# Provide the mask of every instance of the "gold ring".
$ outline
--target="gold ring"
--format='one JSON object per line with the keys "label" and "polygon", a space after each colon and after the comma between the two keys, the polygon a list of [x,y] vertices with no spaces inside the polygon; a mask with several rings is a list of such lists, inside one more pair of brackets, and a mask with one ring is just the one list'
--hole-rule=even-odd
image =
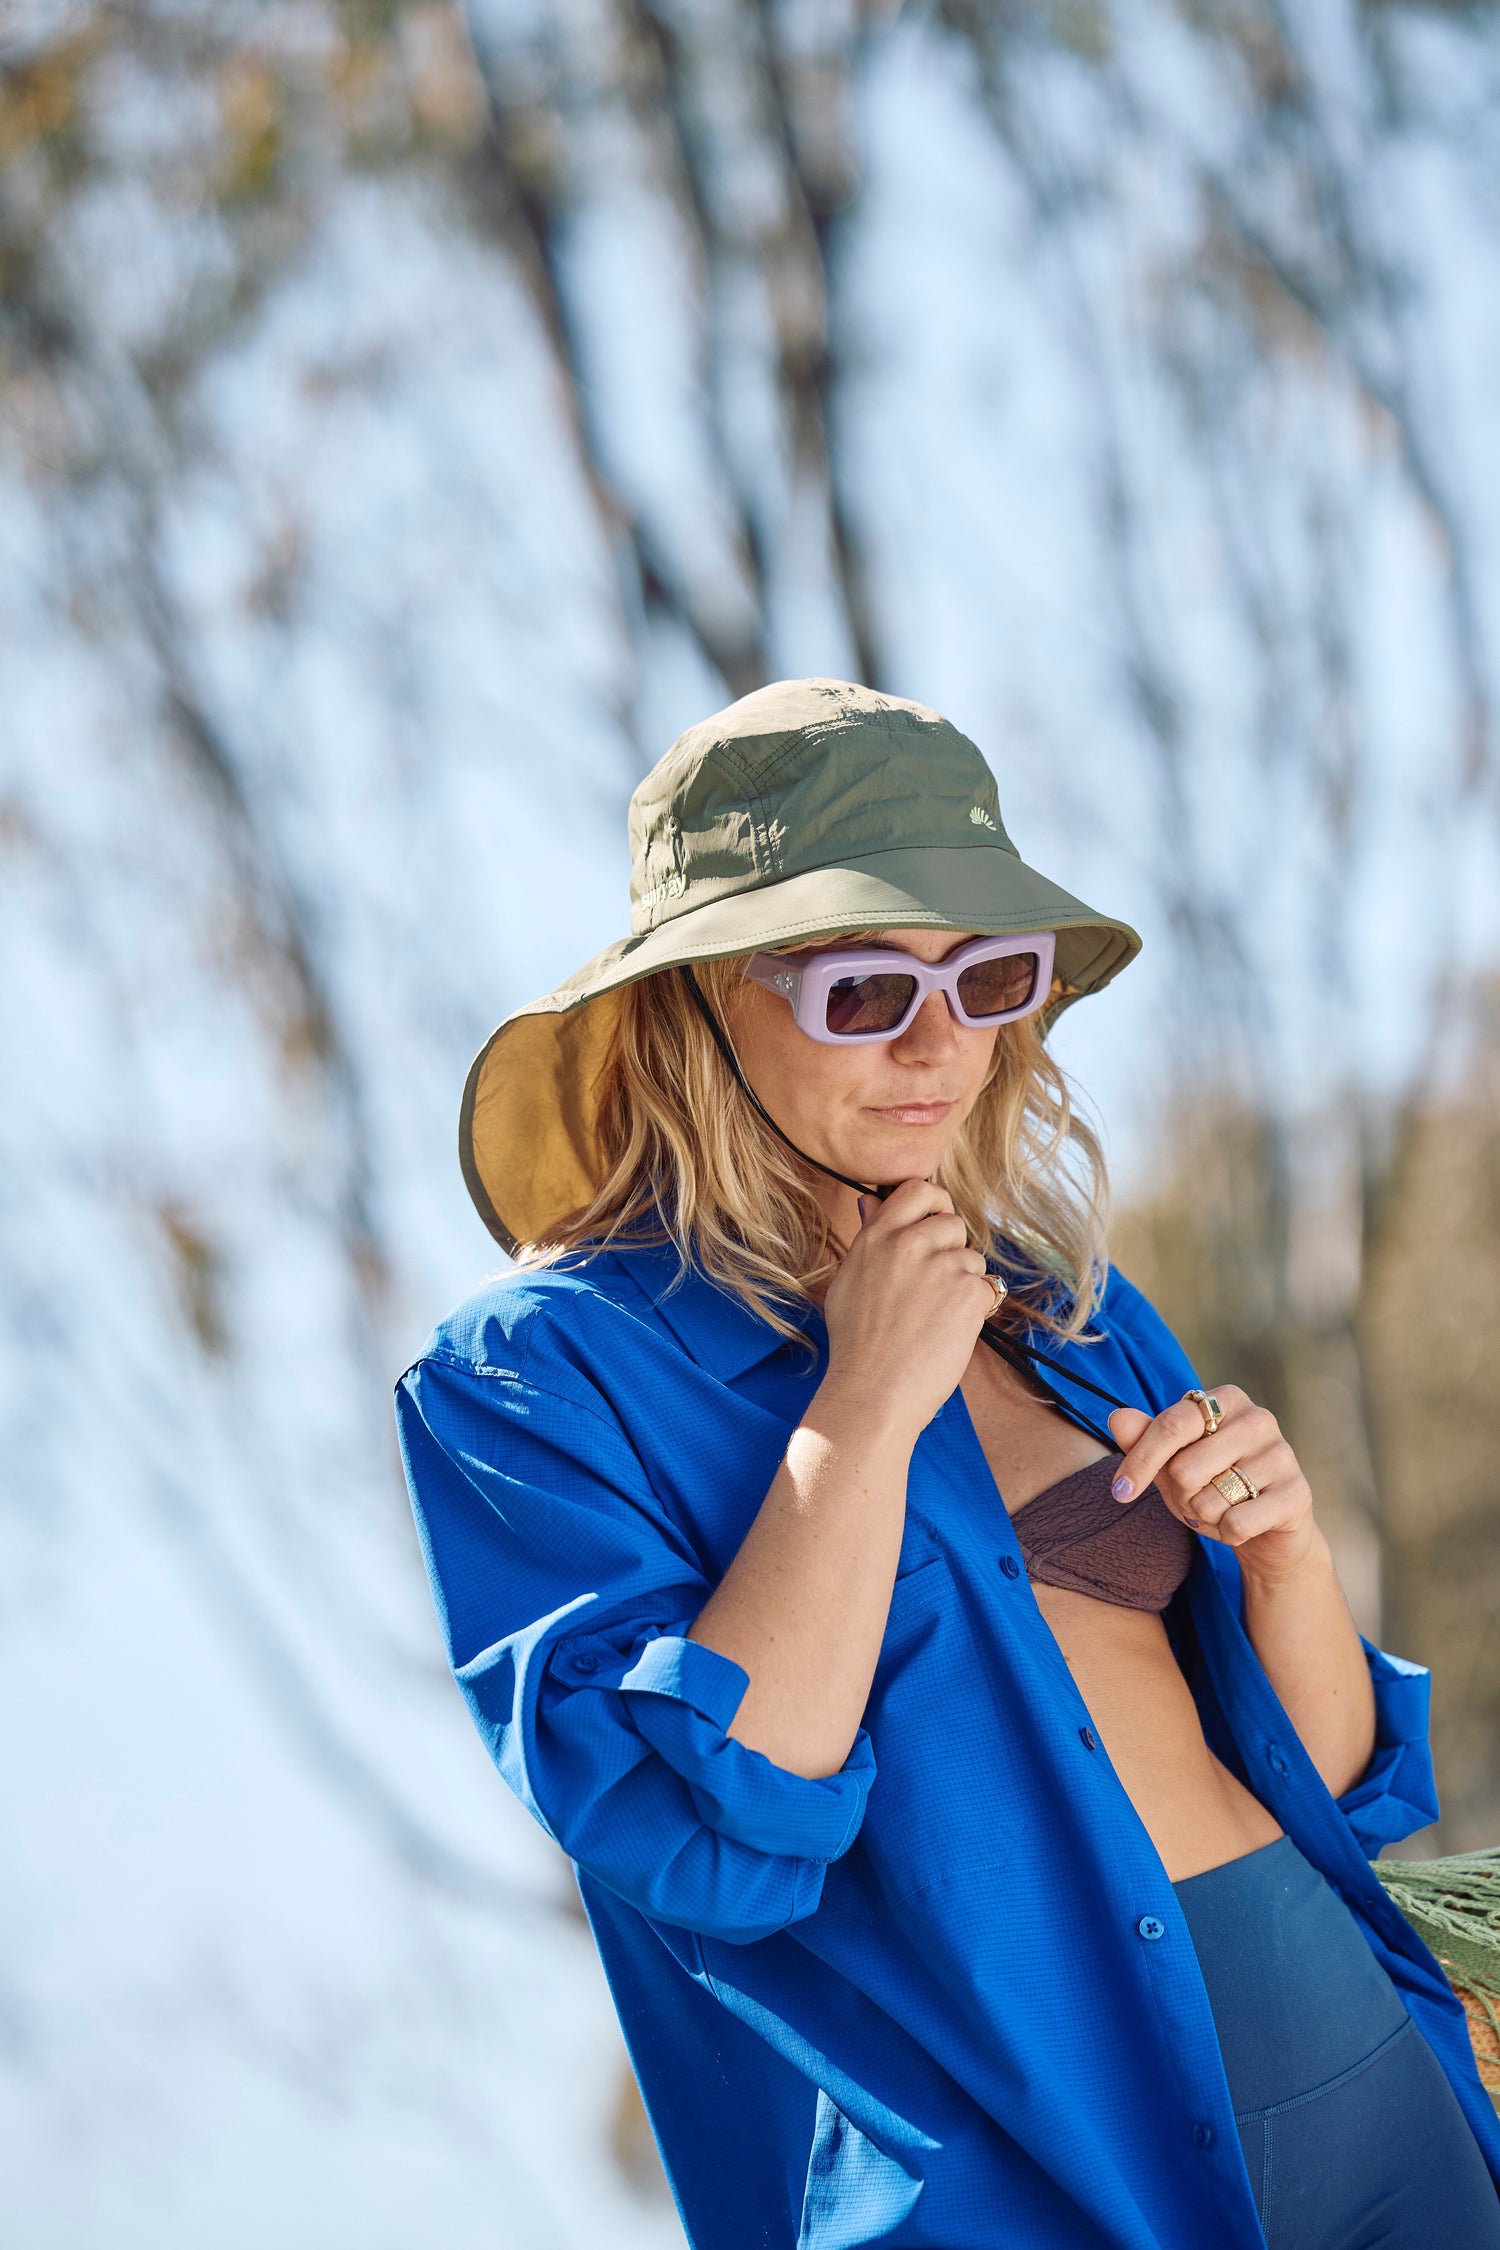
{"label": "gold ring", "polygon": [[1232,1466],[1210,1479],[1211,1484],[1216,1488],[1230,1507],[1259,1497],[1259,1489],[1249,1477],[1238,1467]]}
{"label": "gold ring", "polygon": [[989,1313],[985,1316],[987,1320],[994,1317],[1009,1294],[1008,1284],[995,1272],[987,1272],[984,1278],[988,1281],[994,1292],[994,1302]]}
{"label": "gold ring", "polygon": [[1185,1397],[1197,1404],[1203,1416],[1205,1425],[1204,1436],[1212,1436],[1223,1419],[1223,1412],[1216,1395],[1197,1389],[1187,1391]]}

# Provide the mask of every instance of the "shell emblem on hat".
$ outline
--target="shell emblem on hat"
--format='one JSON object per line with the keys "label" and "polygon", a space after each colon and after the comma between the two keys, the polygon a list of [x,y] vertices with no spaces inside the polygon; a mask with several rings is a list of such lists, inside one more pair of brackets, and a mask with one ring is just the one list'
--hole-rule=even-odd
{"label": "shell emblem on hat", "polygon": [[598,1087],[624,988],[638,978],[683,962],[805,944],[842,929],[927,926],[983,935],[1049,927],[1057,932],[1055,984],[1043,1027],[1076,999],[1101,989],[1140,949],[1131,926],[1092,909],[1022,861],[1004,828],[994,777],[977,746],[935,710],[844,681],[806,679],[768,684],[685,731],[637,787],[629,806],[631,931],[550,993],[507,1016],[473,1060],[460,1115],[460,1162],[477,1210],[503,1247],[545,1239],[558,1221],[590,1200],[601,1180],[594,1135]]}

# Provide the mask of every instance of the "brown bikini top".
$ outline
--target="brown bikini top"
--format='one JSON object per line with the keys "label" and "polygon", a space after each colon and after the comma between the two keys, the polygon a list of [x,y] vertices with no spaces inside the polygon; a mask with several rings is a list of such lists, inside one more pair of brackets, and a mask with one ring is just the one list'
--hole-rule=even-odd
{"label": "brown bikini top", "polygon": [[1135,1609],[1161,1612],[1188,1575],[1194,1552],[1194,1534],[1170,1511],[1154,1483],[1129,1503],[1114,1500],[1109,1488],[1123,1456],[1115,1451],[1050,1486],[1017,1509],[1011,1519],[1030,1578]]}

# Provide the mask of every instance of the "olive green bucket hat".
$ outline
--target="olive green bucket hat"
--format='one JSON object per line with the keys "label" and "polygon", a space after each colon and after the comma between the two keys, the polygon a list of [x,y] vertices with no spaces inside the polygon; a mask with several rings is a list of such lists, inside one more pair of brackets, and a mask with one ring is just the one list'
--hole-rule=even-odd
{"label": "olive green bucket hat", "polygon": [[975,744],[929,708],[846,682],[817,678],[769,684],[684,732],[637,788],[630,803],[632,930],[552,992],[509,1015],[473,1060],[462,1099],[459,1142],[464,1179],[484,1223],[506,1250],[549,1238],[559,1221],[588,1202],[603,1182],[596,1127],[601,1072],[627,984],[664,968],[757,950],[794,947],[846,930],[931,926],[982,936],[1051,928],[1056,934],[1053,994],[1041,1016],[1044,1030],[1075,999],[1103,988],[1138,952],[1141,939],[1126,923],[1097,913],[1021,861],[1002,823],[994,778]]}

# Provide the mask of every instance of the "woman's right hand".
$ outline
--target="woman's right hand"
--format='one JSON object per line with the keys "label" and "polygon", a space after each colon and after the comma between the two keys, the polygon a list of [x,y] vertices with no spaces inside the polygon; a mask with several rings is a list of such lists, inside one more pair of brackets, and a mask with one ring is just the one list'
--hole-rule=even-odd
{"label": "woman's right hand", "polygon": [[828,1288],[824,1308],[829,1337],[829,1365],[821,1391],[873,1414],[881,1423],[909,1433],[912,1442],[960,1382],[995,1298],[981,1253],[968,1245],[966,1229],[947,1192],[927,1181],[902,1182],[881,1204],[862,1199],[863,1224]]}

